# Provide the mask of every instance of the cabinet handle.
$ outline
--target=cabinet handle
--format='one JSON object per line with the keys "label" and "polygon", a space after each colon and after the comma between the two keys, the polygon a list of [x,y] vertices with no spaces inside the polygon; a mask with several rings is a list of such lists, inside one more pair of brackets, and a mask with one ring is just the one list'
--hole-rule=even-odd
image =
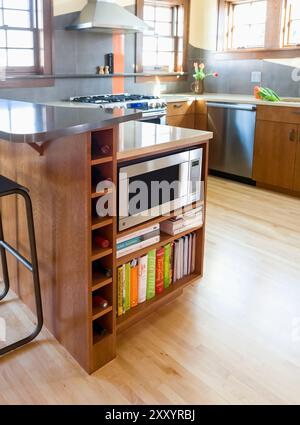
{"label": "cabinet handle", "polygon": [[296,139],[296,133],[295,129],[293,129],[289,131],[289,141],[294,142]]}
{"label": "cabinet handle", "polygon": [[173,107],[178,109],[183,107],[183,104],[174,104]]}

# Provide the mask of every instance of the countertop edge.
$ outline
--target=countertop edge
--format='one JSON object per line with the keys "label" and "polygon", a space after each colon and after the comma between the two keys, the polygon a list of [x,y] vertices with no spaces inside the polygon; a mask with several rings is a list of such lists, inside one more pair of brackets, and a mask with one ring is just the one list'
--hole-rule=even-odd
{"label": "countertop edge", "polygon": [[95,122],[82,123],[69,127],[53,129],[52,130],[34,133],[16,133],[0,130],[0,139],[12,143],[17,143],[15,144],[23,143],[27,144],[44,143],[52,140],[79,134],[95,130],[100,130],[107,127],[116,125],[130,121],[138,120],[142,118],[142,112],[136,112],[129,115],[117,117],[109,117],[103,121],[103,120]]}
{"label": "countertop edge", "polygon": [[171,141],[157,145],[148,146],[140,148],[137,148],[131,151],[119,152],[117,154],[117,161],[120,162],[138,158],[144,156],[149,156],[155,154],[163,153],[170,150],[176,150],[182,148],[190,147],[191,145],[195,145],[207,142],[213,138],[213,133],[208,131],[203,131],[204,134],[199,135],[191,136],[185,139],[177,140],[175,139]]}
{"label": "countertop edge", "polygon": [[283,107],[300,108],[300,98],[298,102],[286,101],[272,102],[264,101],[257,99],[253,96],[249,95],[240,95],[216,93],[208,93],[201,95],[190,93],[176,93],[172,94],[162,94],[161,96],[165,99],[167,103],[174,103],[182,101],[186,101],[203,100],[209,102],[239,103],[253,104],[259,106]]}

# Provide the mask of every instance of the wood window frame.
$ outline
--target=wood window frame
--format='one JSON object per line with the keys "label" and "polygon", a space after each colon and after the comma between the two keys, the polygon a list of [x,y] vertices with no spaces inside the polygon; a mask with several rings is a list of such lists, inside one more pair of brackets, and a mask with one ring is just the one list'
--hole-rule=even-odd
{"label": "wood window frame", "polygon": [[283,32],[282,39],[283,47],[286,48],[299,48],[299,45],[288,44],[290,32],[290,27],[291,21],[290,10],[288,10],[288,8],[290,4],[290,0],[284,0],[284,9],[283,14],[284,12],[283,19]]}
{"label": "wood window frame", "polygon": [[[284,26],[282,25],[283,21],[283,15],[285,12],[285,7],[284,7],[286,0],[267,0],[267,19],[266,28],[265,47],[261,48],[243,49],[226,49],[225,45],[227,20],[228,18],[228,3],[237,3],[237,0],[219,0],[218,7],[218,25],[215,58],[222,60],[247,59],[265,59],[288,58],[300,57],[300,46],[283,46],[283,36]],[[247,1],[249,0],[242,0],[240,2]]]}
{"label": "wood window frame", "polygon": [[[183,73],[188,72],[188,51],[189,36],[190,14],[190,0],[166,0],[162,3],[169,5],[182,5],[184,8],[184,23],[183,46],[183,58],[182,71]],[[136,82],[154,82],[158,76],[160,80],[164,82],[175,82],[182,81],[187,79],[186,75],[182,75],[178,74],[173,76],[170,72],[166,72],[166,76],[161,72],[156,75],[143,77],[140,76],[136,77]],[[136,33],[136,56],[135,73],[144,73],[142,60],[143,56],[143,33]],[[143,19],[143,11],[145,0],[136,0],[136,14],[139,18]]]}
{"label": "wood window frame", "polygon": [[[52,78],[53,70],[52,56],[53,14],[53,0],[40,0],[43,8],[43,25],[36,32],[35,49],[34,53],[36,66],[32,67],[6,67],[6,75],[7,79],[3,80],[0,80],[0,88],[23,88],[46,87],[54,86],[54,79]],[[39,38],[39,32],[43,30],[43,49],[41,49]],[[49,79],[44,77],[49,76]]]}

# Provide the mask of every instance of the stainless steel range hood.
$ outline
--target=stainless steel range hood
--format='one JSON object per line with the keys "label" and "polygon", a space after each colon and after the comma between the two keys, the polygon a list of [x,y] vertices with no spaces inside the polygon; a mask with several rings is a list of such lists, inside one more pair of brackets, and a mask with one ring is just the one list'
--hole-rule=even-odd
{"label": "stainless steel range hood", "polygon": [[142,32],[152,29],[136,16],[114,2],[114,0],[88,0],[87,4],[80,13],[77,19],[71,25],[66,28],[68,30],[81,30],[94,32],[111,33],[122,33],[120,34],[129,33]]}

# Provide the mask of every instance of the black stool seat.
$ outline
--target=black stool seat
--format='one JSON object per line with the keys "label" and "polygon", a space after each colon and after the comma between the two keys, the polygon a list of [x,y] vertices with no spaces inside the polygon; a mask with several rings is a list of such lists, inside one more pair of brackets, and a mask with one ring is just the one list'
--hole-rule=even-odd
{"label": "black stool seat", "polygon": [[14,192],[18,190],[25,190],[26,192],[30,192],[26,188],[20,185],[16,182],[11,180],[4,176],[0,175],[0,195],[4,196],[9,192]]}
{"label": "black stool seat", "polygon": [[32,205],[28,189],[9,179],[4,176],[0,175],[0,197],[3,197],[13,195],[20,195],[25,200],[27,222],[29,242],[30,244],[31,262],[5,241],[4,236],[2,220],[2,216],[0,212],[0,250],[2,266],[4,286],[4,291],[0,295],[0,301],[3,300],[9,291],[10,286],[6,252],[10,253],[13,256],[25,267],[32,273],[37,317],[37,323],[33,332],[28,336],[20,340],[1,349],[0,350],[0,356],[18,348],[32,341],[41,331],[43,324],[43,316],[41,296],[39,275],[34,226],[32,207]]}

